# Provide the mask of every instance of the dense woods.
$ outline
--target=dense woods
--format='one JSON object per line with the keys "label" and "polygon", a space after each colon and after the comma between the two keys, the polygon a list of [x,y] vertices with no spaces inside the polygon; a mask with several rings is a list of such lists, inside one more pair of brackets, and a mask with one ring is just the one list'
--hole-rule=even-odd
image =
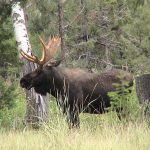
{"label": "dense woods", "polygon": [[[133,74],[135,78],[134,83],[135,83],[131,90],[126,91],[123,87],[118,87],[118,92],[108,93],[112,100],[112,106],[109,111],[113,110],[114,106],[122,104],[125,108],[124,115],[127,116],[126,120],[134,121],[141,118],[141,114],[149,114],[149,105],[150,93],[149,89],[150,67],[150,5],[150,1],[146,0],[91,0],[41,0],[21,0],[21,6],[24,10],[26,25],[33,53],[40,57],[41,55],[39,49],[42,49],[39,39],[40,35],[46,42],[51,37],[59,35],[61,39],[61,50],[55,56],[56,59],[63,59],[62,67],[63,66],[74,68],[77,67],[87,70],[92,73],[101,72],[115,68],[125,70]],[[29,98],[20,87],[19,82],[21,77],[24,72],[26,62],[19,59],[19,53],[15,37],[13,25],[13,20],[11,15],[12,11],[12,5],[16,1],[6,0],[2,0],[0,3],[0,127],[6,129],[16,128],[20,129],[25,127],[30,117],[30,112],[37,101],[36,99],[30,108],[25,98]],[[39,105],[35,106],[34,110],[36,110],[35,116],[39,117],[38,122],[42,117],[42,102],[40,105],[40,99],[43,98],[39,96]],[[55,101],[51,96],[49,104],[51,111],[48,116],[56,114]],[[46,118],[48,110],[44,110],[46,113]],[[123,93],[120,95],[117,93]]]}

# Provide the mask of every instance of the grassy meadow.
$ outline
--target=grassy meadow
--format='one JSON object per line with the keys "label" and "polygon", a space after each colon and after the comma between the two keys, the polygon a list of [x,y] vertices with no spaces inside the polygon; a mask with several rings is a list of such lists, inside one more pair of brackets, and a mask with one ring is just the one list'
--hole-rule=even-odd
{"label": "grassy meadow", "polygon": [[59,125],[58,124],[54,127],[52,129],[51,125],[47,126],[44,126],[42,130],[37,131],[29,130],[16,131],[2,132],[0,134],[0,149],[3,150],[59,150],[113,150],[149,150],[150,146],[150,130],[147,125],[143,123],[139,124],[127,123],[129,124],[123,125],[124,124],[110,125],[106,123],[105,123],[101,125],[96,125],[93,130],[91,125],[87,126],[82,125],[80,130],[75,130],[69,131],[65,126]]}
{"label": "grassy meadow", "polygon": [[135,118],[131,121],[120,121],[114,112],[111,112],[107,114],[101,115],[97,115],[81,114],[80,117],[81,125],[80,129],[69,130],[65,121],[64,117],[59,110],[54,100],[50,100],[49,119],[49,124],[43,124],[39,130],[35,130],[28,128],[23,124],[24,120],[25,110],[25,104],[23,91],[17,90],[18,96],[16,99],[16,105],[13,109],[9,110],[4,110],[2,115],[2,111],[0,113],[3,117],[0,121],[0,150],[121,150],[150,150],[150,129],[147,122],[144,118]]}

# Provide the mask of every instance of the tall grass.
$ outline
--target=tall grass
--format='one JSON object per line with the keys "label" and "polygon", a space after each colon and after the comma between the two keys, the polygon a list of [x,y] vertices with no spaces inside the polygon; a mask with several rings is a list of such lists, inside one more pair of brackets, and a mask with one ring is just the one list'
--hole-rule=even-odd
{"label": "tall grass", "polygon": [[29,130],[20,132],[16,131],[6,132],[1,132],[0,135],[0,149],[3,150],[114,150],[148,150],[150,147],[150,130],[148,126],[144,123],[137,124],[129,123],[125,125],[121,123],[114,126],[115,125],[110,125],[106,123],[92,130],[92,128],[93,127],[89,128],[82,126],[83,127],[79,130],[68,130],[66,126],[57,124],[52,129],[51,125],[49,126],[44,126],[41,130],[37,131],[35,131]]}
{"label": "tall grass", "polygon": [[19,130],[12,130],[8,131],[0,130],[0,150],[121,150],[149,150],[150,146],[150,129],[148,125],[144,120],[140,121],[138,120],[134,122],[133,121],[125,122],[119,121],[115,113],[112,112],[107,114],[101,115],[96,115],[82,114],[80,115],[81,121],[81,128],[77,129],[69,130],[63,116],[55,105],[51,103],[52,108],[56,110],[50,110],[49,115],[50,117],[48,125],[43,124],[40,130],[33,130],[26,128]]}
{"label": "tall grass", "polygon": [[[109,114],[98,115],[80,114],[81,121],[81,125],[80,129],[69,130],[66,122],[62,114],[56,105],[55,100],[51,101],[50,102],[49,121],[48,125],[43,124],[39,130],[33,130],[26,128],[22,125],[22,120],[24,119],[25,111],[23,108],[25,108],[25,103],[21,92],[18,96],[18,99],[16,99],[16,107],[9,111],[5,112],[4,118],[1,122],[0,131],[0,150],[121,150],[150,150],[150,129],[145,119],[137,118],[129,120],[125,122],[118,119],[116,114],[113,112],[107,113]],[[6,127],[9,123],[9,130],[5,130],[5,125]]]}

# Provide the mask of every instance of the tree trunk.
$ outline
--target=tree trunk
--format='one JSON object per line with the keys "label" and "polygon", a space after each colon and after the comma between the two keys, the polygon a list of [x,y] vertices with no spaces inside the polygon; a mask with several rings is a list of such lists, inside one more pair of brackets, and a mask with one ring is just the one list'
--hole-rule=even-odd
{"label": "tree trunk", "polygon": [[146,102],[150,101],[150,83],[149,85],[150,81],[150,74],[147,74],[143,75],[139,77],[136,78],[136,87],[137,95],[141,104],[145,103]]}
{"label": "tree trunk", "polygon": [[143,75],[139,77],[136,78],[136,90],[137,94],[140,104],[142,104],[142,106],[144,110],[143,110],[145,115],[149,116],[150,118],[150,108],[149,106],[150,102],[149,104],[150,100],[150,83],[149,85],[150,81],[150,74],[146,74],[144,75]]}
{"label": "tree trunk", "polygon": [[106,66],[105,70],[107,70],[107,71],[112,69],[113,67],[112,63],[111,65],[110,55],[110,51],[106,43],[105,50],[105,54],[106,62]]}
{"label": "tree trunk", "polygon": [[85,6],[85,1],[83,0],[80,1],[81,5],[80,3],[80,8],[81,10],[84,9],[82,13],[82,18],[81,22],[82,26],[82,37],[83,41],[87,42],[88,40],[88,28],[87,23],[88,25],[87,14],[87,10]]}
{"label": "tree trunk", "polygon": [[[82,41],[85,42],[87,42],[89,38],[88,31],[88,23],[87,14],[86,1],[84,0],[80,0],[80,8],[82,12],[81,19],[81,31],[82,35],[81,38],[82,36]],[[90,61],[90,59],[89,59],[91,54],[89,50],[88,50],[86,46],[84,49],[85,52],[86,50],[86,66],[90,71],[91,69],[89,65]]]}
{"label": "tree trunk", "polygon": [[59,28],[59,32],[61,40],[61,57],[65,62],[65,48],[64,33],[64,24],[63,19],[64,21],[63,8],[63,1],[62,0],[58,0],[58,15],[59,21],[58,19]]}
{"label": "tree trunk", "polygon": [[[41,96],[41,95],[35,93],[35,92],[32,88],[30,91],[26,91],[27,108],[26,111],[26,121],[31,124],[33,128],[37,128],[39,124],[39,121],[47,122],[48,120],[48,103],[46,98]],[[20,5],[20,2],[14,2],[12,6],[12,17],[14,29],[16,40],[18,48],[18,51],[22,50],[29,54],[30,56],[32,53],[32,51],[28,36],[26,27],[25,23],[24,12]],[[23,76],[24,75],[28,73],[31,72],[36,69],[36,65],[26,60],[20,55],[20,59],[24,62],[23,72]]]}

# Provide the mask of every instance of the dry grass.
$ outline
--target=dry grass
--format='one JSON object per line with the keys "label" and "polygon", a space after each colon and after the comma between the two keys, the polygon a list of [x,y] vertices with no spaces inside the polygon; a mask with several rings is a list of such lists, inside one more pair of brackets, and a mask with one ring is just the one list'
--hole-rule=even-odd
{"label": "dry grass", "polygon": [[33,131],[29,130],[21,132],[17,131],[5,132],[1,132],[0,135],[0,150],[121,150],[148,150],[150,147],[150,130],[148,126],[144,123],[135,124],[131,123],[124,125],[122,123],[114,125],[111,125],[106,123],[102,125],[98,127],[98,125],[93,131],[90,126],[85,128],[83,127],[79,130],[77,130],[69,131],[66,126],[55,125],[55,127],[48,126],[44,126],[40,131]]}

